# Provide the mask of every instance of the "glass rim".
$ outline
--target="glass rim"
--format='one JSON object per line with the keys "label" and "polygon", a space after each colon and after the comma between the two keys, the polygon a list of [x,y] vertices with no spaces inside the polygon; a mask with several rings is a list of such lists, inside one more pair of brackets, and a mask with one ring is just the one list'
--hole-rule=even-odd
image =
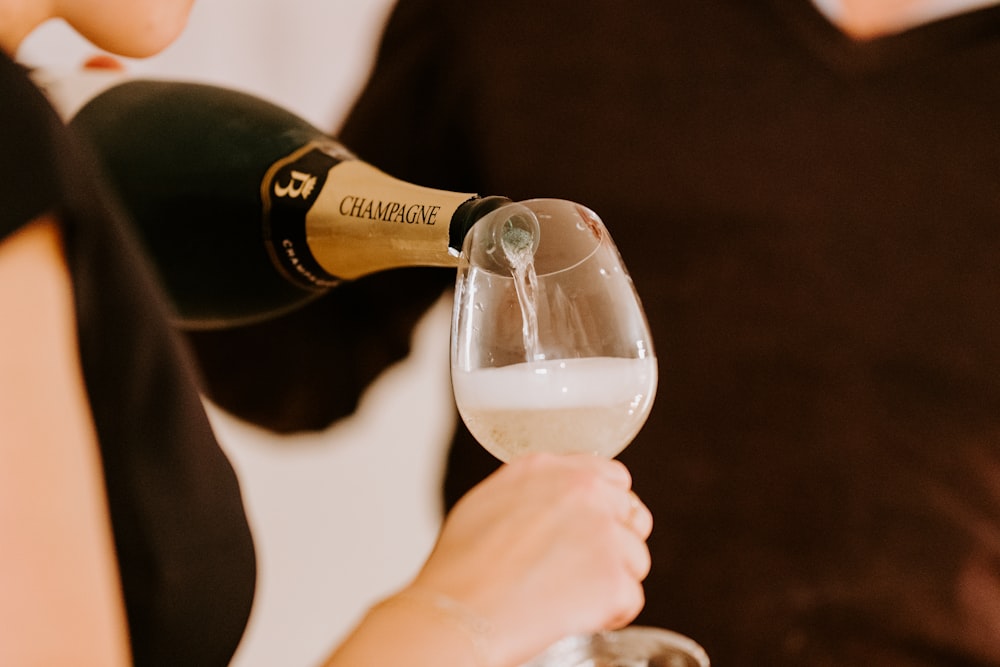
{"label": "glass rim", "polygon": [[[492,268],[474,265],[470,258],[469,247],[477,236],[477,229],[481,231],[486,225],[480,226],[481,222],[499,214],[506,208],[514,206],[524,206],[534,213],[538,213],[530,204],[545,203],[570,206],[575,209],[580,220],[596,223],[596,228],[599,233],[593,245],[587,252],[574,262],[553,270],[536,270],[538,277],[550,277],[571,271],[593,258],[603,247],[607,247],[617,255],[617,249],[603,220],[591,208],[571,200],[556,198],[533,198],[511,202],[499,207],[485,216],[482,221],[473,226],[463,243],[459,256],[459,272],[482,273],[504,280],[514,280],[513,275]],[[540,240],[545,240],[543,235]]]}
{"label": "glass rim", "polygon": [[[693,639],[680,633],[662,628],[650,626],[631,625],[615,630],[610,630],[587,634],[573,635],[558,641],[541,654],[522,667],[580,667],[584,665],[601,665],[592,661],[598,659],[616,656],[604,656],[593,649],[631,641],[638,643],[646,639],[653,650],[640,656],[630,655],[621,657],[631,662],[621,664],[641,664],[635,660],[648,660],[660,657],[672,658],[665,650],[678,653],[692,663],[691,667],[710,667],[710,660],[704,648]],[[673,664],[656,662],[655,664]]]}

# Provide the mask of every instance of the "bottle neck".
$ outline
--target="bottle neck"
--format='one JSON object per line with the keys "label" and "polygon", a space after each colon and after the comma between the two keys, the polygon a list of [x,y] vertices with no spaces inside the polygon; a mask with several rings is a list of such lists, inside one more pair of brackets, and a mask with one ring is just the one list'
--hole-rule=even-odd
{"label": "bottle neck", "polygon": [[473,225],[489,213],[511,202],[509,198],[501,196],[489,196],[481,197],[477,196],[468,200],[459,206],[452,218],[449,233],[449,251],[456,256],[460,254],[464,240]]}
{"label": "bottle neck", "polygon": [[271,258],[286,278],[303,287],[322,290],[347,280],[390,269],[420,266],[456,266],[464,237],[477,220],[510,200],[502,197],[486,197],[419,186],[388,175],[347,153],[338,143],[311,142],[274,164],[264,177],[261,188],[265,236]]}

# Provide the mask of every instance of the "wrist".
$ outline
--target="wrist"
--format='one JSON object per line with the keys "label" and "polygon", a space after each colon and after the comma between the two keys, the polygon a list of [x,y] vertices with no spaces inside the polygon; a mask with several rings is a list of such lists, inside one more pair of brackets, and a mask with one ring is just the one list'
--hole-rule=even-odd
{"label": "wrist", "polygon": [[370,610],[369,614],[394,615],[405,622],[407,616],[411,624],[415,622],[426,628],[422,631],[438,635],[445,633],[453,638],[457,637],[464,644],[471,659],[470,665],[477,667],[491,667],[495,664],[492,648],[493,629],[490,623],[460,602],[444,594],[431,589],[411,587],[381,601]]}

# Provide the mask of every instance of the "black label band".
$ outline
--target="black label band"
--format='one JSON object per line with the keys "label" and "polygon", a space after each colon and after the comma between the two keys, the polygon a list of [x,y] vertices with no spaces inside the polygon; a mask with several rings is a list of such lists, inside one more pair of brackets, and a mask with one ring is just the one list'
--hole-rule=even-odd
{"label": "black label band", "polygon": [[263,230],[266,247],[276,267],[288,280],[301,287],[320,290],[337,285],[340,279],[324,270],[316,260],[308,244],[306,233],[306,217],[324,186],[330,169],[344,160],[353,157],[338,145],[310,144],[272,166],[263,179],[261,190],[263,205]]}

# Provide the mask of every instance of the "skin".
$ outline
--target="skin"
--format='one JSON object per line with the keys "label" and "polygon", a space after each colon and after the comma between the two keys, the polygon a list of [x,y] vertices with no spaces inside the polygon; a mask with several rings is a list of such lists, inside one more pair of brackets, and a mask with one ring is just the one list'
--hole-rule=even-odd
{"label": "skin", "polygon": [[130,3],[119,0],[3,0],[0,4],[0,46],[9,53],[15,53],[20,42],[44,21],[53,18],[62,18],[78,32],[101,49],[125,57],[145,57],[156,54],[173,42],[186,25],[193,0],[136,0]]}
{"label": "skin", "polygon": [[[0,535],[5,536],[0,556],[0,648],[0,665],[72,664],[116,667],[130,662],[123,604],[119,588],[96,440],[88,411],[77,355],[69,275],[61,258],[61,239],[54,219],[43,218],[0,244],[0,310],[19,315],[5,318],[0,344],[0,378],[18,378],[18,382],[0,382]],[[53,628],[59,628],[60,641],[53,641]],[[58,405],[58,420],[52,417]]]}
{"label": "skin", "polygon": [[838,26],[849,36],[858,40],[867,40],[893,33],[901,26],[905,24],[905,20],[913,8],[921,4],[919,0],[841,0],[841,16]]}
{"label": "skin", "polygon": [[[385,603],[375,607],[326,661],[327,667],[345,667],[387,664],[501,667],[518,665],[566,634],[623,626],[635,617],[644,603],[642,584],[651,564],[646,542],[653,518],[630,492],[631,476],[622,464],[589,456],[526,456],[502,468],[463,499],[445,521],[435,549],[414,581]],[[97,443],[78,357],[72,279],[66,263],[59,219],[47,213],[0,242],[0,312],[9,314],[0,330],[0,533],[4,540],[0,563],[0,665],[70,664],[85,667],[115,667],[131,664],[126,622]],[[175,40],[187,20],[191,0],[0,0],[0,47],[12,55],[24,37],[49,18],[63,18],[98,47],[118,55],[136,57],[154,54]]]}
{"label": "skin", "polygon": [[[644,542],[652,528],[652,516],[640,503],[631,522],[630,476],[622,464],[586,456],[529,455],[506,465],[463,498],[446,520],[434,552],[413,582],[390,604],[376,607],[325,665],[329,667],[376,664],[373,654],[390,664],[508,666],[520,665],[558,639],[571,634],[625,626],[641,610],[644,600],[641,582],[649,572],[650,556]],[[462,614],[435,607],[431,600],[440,593],[461,604]],[[469,618],[482,622],[489,630],[477,631]]]}

